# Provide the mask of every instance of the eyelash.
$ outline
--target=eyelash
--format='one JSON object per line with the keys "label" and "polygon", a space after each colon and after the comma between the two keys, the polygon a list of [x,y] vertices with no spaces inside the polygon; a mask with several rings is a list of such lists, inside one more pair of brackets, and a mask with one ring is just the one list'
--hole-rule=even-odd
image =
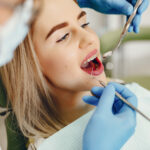
{"label": "eyelash", "polygon": [[[56,41],[58,43],[66,39],[69,35],[69,33],[66,33],[63,37]],[[80,26],[83,28],[87,27],[90,23],[89,21],[88,23],[86,23]]]}
{"label": "eyelash", "polygon": [[56,41],[58,43],[66,39],[67,36],[68,38],[69,34],[70,33],[66,33],[62,38]]}
{"label": "eyelash", "polygon": [[80,26],[83,28],[84,28],[90,24],[90,22],[86,23]]}

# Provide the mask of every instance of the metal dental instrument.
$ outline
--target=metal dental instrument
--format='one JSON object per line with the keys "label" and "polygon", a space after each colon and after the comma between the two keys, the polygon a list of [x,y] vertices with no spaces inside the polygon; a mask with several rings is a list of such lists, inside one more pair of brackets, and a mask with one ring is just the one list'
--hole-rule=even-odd
{"label": "metal dental instrument", "polygon": [[[115,92],[115,95],[126,104],[131,108],[137,112],[147,120],[150,121],[150,118],[148,117],[138,109],[135,107],[124,98],[117,92]],[[102,81],[95,79],[104,87],[106,87],[106,84]]]}
{"label": "metal dental instrument", "polygon": [[129,18],[125,25],[124,26],[123,30],[120,36],[120,38],[115,48],[112,50],[105,53],[104,52],[103,59],[105,59],[108,57],[111,57],[113,53],[113,51],[117,50],[120,46],[122,41],[127,33],[128,30],[130,25],[136,14],[138,9],[141,4],[143,0],[138,0],[136,3],[135,8],[134,6],[134,10],[132,14]]}

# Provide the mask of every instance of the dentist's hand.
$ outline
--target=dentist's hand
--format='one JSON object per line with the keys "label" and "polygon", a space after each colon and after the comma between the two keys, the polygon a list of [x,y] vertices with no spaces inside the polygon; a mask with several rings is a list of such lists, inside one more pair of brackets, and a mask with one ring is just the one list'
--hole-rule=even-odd
{"label": "dentist's hand", "polygon": [[[117,110],[114,114],[112,109],[114,102],[115,101],[119,101],[118,98],[115,98],[115,90],[118,92],[125,98],[133,105],[137,108],[137,99],[135,95],[122,85],[111,83],[105,89],[96,87],[98,88],[95,90],[92,89],[92,92],[98,97],[92,97],[86,96],[83,98],[85,102],[91,103],[92,102],[89,102],[94,100],[94,105],[98,105],[86,128],[84,133],[83,140],[83,150],[120,150],[120,149],[132,135],[134,132],[136,124],[136,112],[130,108],[125,104],[120,105],[118,110]],[[100,99],[98,98],[100,95]]]}
{"label": "dentist's hand", "polygon": [[[133,8],[135,5],[137,1],[138,0],[78,0],[80,6],[83,7],[88,7],[105,14],[119,14],[126,15],[127,17],[132,14],[133,10]],[[149,0],[143,0],[143,1],[137,12],[137,13],[129,29],[129,32],[133,31],[137,33],[139,32],[139,26],[141,18],[142,13],[145,11],[149,4]]]}

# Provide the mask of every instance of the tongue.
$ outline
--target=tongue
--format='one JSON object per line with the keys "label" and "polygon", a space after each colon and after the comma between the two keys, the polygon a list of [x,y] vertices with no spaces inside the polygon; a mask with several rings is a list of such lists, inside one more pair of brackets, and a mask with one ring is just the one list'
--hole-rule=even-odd
{"label": "tongue", "polygon": [[92,68],[92,70],[95,70],[95,63],[94,65],[93,61],[91,61],[89,62]]}

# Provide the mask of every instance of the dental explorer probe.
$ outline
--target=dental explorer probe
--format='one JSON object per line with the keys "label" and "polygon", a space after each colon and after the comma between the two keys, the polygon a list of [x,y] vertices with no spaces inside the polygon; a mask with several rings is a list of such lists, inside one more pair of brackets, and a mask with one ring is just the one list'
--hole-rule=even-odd
{"label": "dental explorer probe", "polygon": [[113,53],[113,51],[117,50],[120,46],[122,41],[127,33],[128,30],[130,25],[136,14],[138,9],[140,6],[143,0],[138,0],[136,3],[135,8],[134,6],[134,11],[133,12],[124,26],[123,30],[120,36],[120,38],[115,48],[114,49],[103,54],[103,59],[106,59],[107,57],[111,57]]}
{"label": "dental explorer probe", "polygon": [[[115,92],[115,95],[126,104],[131,108],[137,112],[147,120],[150,121],[150,118],[148,117],[138,109],[130,103],[117,92]],[[104,87],[106,87],[106,84],[102,81],[95,79]]]}

